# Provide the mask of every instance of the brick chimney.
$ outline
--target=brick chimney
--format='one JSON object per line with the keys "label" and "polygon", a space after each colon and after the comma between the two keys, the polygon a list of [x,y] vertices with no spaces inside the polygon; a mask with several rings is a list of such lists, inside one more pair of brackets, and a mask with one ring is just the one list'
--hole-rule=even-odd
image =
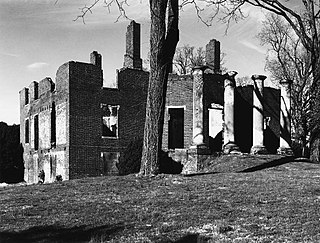
{"label": "brick chimney", "polygon": [[220,42],[215,39],[212,39],[206,46],[206,54],[205,58],[206,62],[206,65],[212,68],[214,72],[215,73],[219,73],[221,72],[220,65]]}
{"label": "brick chimney", "polygon": [[90,55],[90,63],[97,66],[101,69],[102,67],[102,58],[101,53],[100,55],[97,51],[93,51]]}
{"label": "brick chimney", "polygon": [[142,60],[140,57],[140,24],[136,23],[133,19],[133,21],[131,21],[127,28],[126,37],[126,52],[124,56],[124,65],[123,63],[124,68],[129,68],[142,70]]}

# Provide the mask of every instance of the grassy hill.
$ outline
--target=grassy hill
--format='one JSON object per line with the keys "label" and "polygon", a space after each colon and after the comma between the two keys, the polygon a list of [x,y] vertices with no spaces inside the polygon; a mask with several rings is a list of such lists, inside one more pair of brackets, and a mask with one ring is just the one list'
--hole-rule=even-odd
{"label": "grassy hill", "polygon": [[205,171],[196,175],[185,176],[179,175],[160,175],[150,178],[142,178],[131,175],[120,177],[97,177],[51,184],[22,186],[8,186],[0,189],[0,242],[147,242],[320,242],[320,165],[276,156],[263,156],[255,157],[247,155],[223,156],[211,161]]}

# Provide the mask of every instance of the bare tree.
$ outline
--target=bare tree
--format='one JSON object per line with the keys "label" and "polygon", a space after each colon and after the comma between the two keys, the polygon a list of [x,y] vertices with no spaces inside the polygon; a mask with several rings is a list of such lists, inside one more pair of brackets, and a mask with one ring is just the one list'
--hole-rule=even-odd
{"label": "bare tree", "polygon": [[[196,66],[206,65],[205,64],[205,54],[206,56],[205,50],[201,47],[196,48],[196,47],[186,44],[181,47],[177,47],[175,55],[173,61],[174,66],[174,70],[177,74],[182,75],[189,74],[192,72],[192,68]],[[223,73],[224,72],[226,71],[225,62],[225,58],[226,54],[223,52],[221,52],[220,57],[220,69]]]}
{"label": "bare tree", "polygon": [[205,53],[202,48],[198,48],[198,51],[196,52],[196,56],[198,53],[197,60],[194,60],[195,55],[194,54],[195,48],[194,46],[186,45],[181,46],[183,47],[178,47],[175,54],[173,62],[176,73],[181,75],[190,74],[191,72],[193,67],[193,63],[197,63],[197,65],[203,65],[205,61]]}
{"label": "bare tree", "polygon": [[312,76],[311,54],[302,44],[299,38],[292,29],[290,25],[282,20],[278,15],[272,14],[268,14],[265,21],[263,21],[263,27],[258,36],[262,44],[270,47],[266,60],[266,68],[271,74],[271,80],[277,84],[284,80],[290,80],[294,81],[292,87],[292,119],[295,136],[295,139],[302,145],[303,151],[303,155],[306,156],[306,150],[310,133],[313,129],[314,124],[312,120],[316,119],[317,107],[312,105],[312,101],[316,98],[317,90],[310,88],[316,86],[312,83],[315,81]]}
{"label": "bare tree", "polygon": [[146,117],[144,133],[144,139],[140,174],[145,175],[155,174],[159,173],[159,164],[160,166],[159,155],[161,150],[164,118],[165,105],[168,77],[168,75],[172,68],[172,62],[178,41],[179,41],[178,18],[178,10],[179,12],[178,0],[150,0],[151,25],[150,34],[150,71],[148,91],[146,110]]}
{"label": "bare tree", "polygon": [[244,77],[240,77],[236,78],[236,86],[242,86],[253,85],[253,80],[248,76],[242,76]]}

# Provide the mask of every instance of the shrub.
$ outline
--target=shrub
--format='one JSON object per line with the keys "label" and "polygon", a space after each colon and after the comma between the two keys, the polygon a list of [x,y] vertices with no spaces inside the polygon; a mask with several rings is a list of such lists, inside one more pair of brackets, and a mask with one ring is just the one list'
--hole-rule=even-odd
{"label": "shrub", "polygon": [[[134,173],[138,173],[140,170],[143,143],[143,139],[133,139],[135,140],[131,141],[121,156],[120,155],[119,163],[117,163],[117,167],[119,171],[119,175],[125,175]],[[160,156],[160,173],[171,174],[177,174],[181,173],[182,169],[183,166],[181,164],[174,161],[169,157],[167,152],[161,151]]]}
{"label": "shrub", "polygon": [[171,174],[179,174],[182,172],[183,166],[181,163],[174,161],[170,156],[169,158],[168,152],[161,151],[160,158],[160,173]]}
{"label": "shrub", "polygon": [[139,138],[132,140],[121,155],[119,161],[116,166],[117,166],[119,173],[119,175],[125,175],[134,173],[138,173],[140,169],[141,158],[142,154],[143,139],[137,139]]}

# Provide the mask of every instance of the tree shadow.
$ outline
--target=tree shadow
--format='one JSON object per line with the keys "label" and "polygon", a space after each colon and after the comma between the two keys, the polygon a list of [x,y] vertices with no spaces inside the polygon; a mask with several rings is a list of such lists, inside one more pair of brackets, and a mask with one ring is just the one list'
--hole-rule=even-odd
{"label": "tree shadow", "polygon": [[206,175],[219,174],[220,172],[209,171],[207,172],[198,172],[187,174],[183,174],[184,177],[192,177]]}
{"label": "tree shadow", "polygon": [[108,225],[91,228],[84,226],[75,227],[71,228],[65,228],[53,225],[49,226],[39,226],[33,227],[24,231],[18,232],[9,232],[11,231],[0,232],[0,242],[3,243],[15,242],[16,243],[25,243],[42,242],[40,243],[49,242],[59,243],[66,242],[88,242],[94,238],[99,239],[97,242],[101,241],[100,239],[107,239],[111,235],[119,231],[124,230],[125,226],[121,224],[111,225],[113,226]]}
{"label": "tree shadow", "polygon": [[238,172],[239,173],[244,173],[253,172],[261,170],[278,166],[294,161],[294,156],[290,156],[286,157],[274,160],[260,165],[245,169],[245,170]]}

